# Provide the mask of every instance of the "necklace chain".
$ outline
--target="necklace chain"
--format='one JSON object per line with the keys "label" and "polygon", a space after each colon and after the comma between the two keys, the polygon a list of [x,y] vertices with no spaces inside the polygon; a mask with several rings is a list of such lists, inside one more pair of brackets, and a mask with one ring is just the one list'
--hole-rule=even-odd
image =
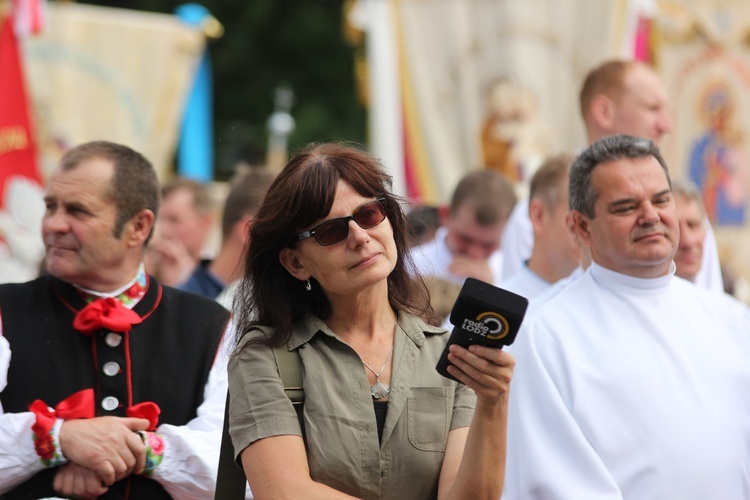
{"label": "necklace chain", "polygon": [[379,377],[383,372],[389,361],[394,351],[394,347],[392,347],[381,369],[377,372],[365,362],[362,361],[363,365],[368,369],[375,375],[376,381],[370,388],[371,395],[375,399],[381,399],[388,395],[390,391],[390,385],[380,382]]}

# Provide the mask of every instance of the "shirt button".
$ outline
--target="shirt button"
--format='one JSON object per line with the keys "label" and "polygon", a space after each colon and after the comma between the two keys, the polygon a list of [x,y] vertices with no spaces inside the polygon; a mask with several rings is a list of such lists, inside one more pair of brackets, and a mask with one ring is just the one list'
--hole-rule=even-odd
{"label": "shirt button", "polygon": [[119,400],[114,397],[110,396],[104,398],[101,403],[102,408],[107,411],[112,411],[116,409],[119,405]]}
{"label": "shirt button", "polygon": [[120,372],[120,366],[118,363],[114,362],[108,362],[104,364],[103,369],[104,374],[110,377],[112,377],[116,375]]}
{"label": "shirt button", "polygon": [[108,333],[105,338],[105,341],[107,345],[111,347],[115,347],[119,346],[122,340],[122,336],[118,334],[114,333]]}

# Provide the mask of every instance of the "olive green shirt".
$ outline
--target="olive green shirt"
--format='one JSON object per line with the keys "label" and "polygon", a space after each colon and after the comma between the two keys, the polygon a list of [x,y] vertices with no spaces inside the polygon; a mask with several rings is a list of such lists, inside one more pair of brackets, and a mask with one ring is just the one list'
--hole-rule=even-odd
{"label": "olive green shirt", "polygon": [[[288,344],[289,349],[298,351],[302,362],[303,382],[305,396],[304,417],[309,468],[312,479],[353,496],[366,499],[387,498],[436,498],[440,471],[449,431],[470,425],[476,401],[474,390],[439,375],[435,368],[449,336],[444,329],[428,326],[415,316],[401,314],[396,330],[392,373],[387,415],[380,445],[378,437],[375,414],[366,371],[357,353],[339,338],[319,318],[311,317],[295,329]],[[258,439],[278,435],[301,435],[298,417],[285,393],[271,348],[246,344],[250,336],[261,334],[256,330],[244,338],[229,363],[230,417],[230,432],[236,455]]]}

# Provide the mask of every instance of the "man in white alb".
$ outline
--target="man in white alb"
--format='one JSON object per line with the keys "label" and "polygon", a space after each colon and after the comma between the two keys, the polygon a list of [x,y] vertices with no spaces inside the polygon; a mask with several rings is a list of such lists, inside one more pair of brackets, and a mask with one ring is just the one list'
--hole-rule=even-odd
{"label": "man in white alb", "polygon": [[580,246],[569,231],[566,219],[569,212],[568,203],[568,173],[573,157],[567,154],[552,156],[543,162],[532,178],[529,196],[529,218],[533,226],[534,240],[531,256],[523,264],[516,273],[503,283],[503,288],[528,298],[532,299],[546,290],[553,284],[570,275],[581,263]]}
{"label": "man in white alb", "polygon": [[[676,275],[694,283],[698,282],[703,263],[706,228],[706,213],[699,188],[691,181],[686,179],[674,180],[672,188],[680,227],[680,242],[674,259],[676,267]],[[723,289],[713,289],[721,293],[725,293]]]}
{"label": "man in white alb", "polygon": [[679,228],[667,168],[656,146],[644,139],[621,135],[602,139],[580,154],[571,167],[569,194],[573,220],[578,235],[591,252],[593,262],[588,271],[526,317],[512,350],[517,360],[510,405],[509,444],[504,499],[743,499],[750,493],[750,362],[750,315],[747,307],[728,296],[709,292],[675,276],[673,259],[679,240]]}
{"label": "man in white alb", "polygon": [[[649,139],[658,145],[662,137],[671,130],[667,96],[660,78],[650,67],[637,61],[619,60],[609,60],[592,69],[584,80],[579,97],[580,109],[586,130],[588,145],[607,136],[619,134],[629,134]],[[528,200],[521,200],[512,213],[505,227],[503,238],[504,261],[503,276],[509,279],[520,267],[522,262],[531,255],[534,236],[528,216]],[[705,231],[704,250],[701,267],[694,280],[697,285],[717,291],[724,291],[716,241],[707,217],[704,221]]]}
{"label": "man in white alb", "polygon": [[485,170],[470,173],[463,177],[455,189],[452,197],[449,212],[442,220],[442,227],[438,230],[434,239],[415,248],[413,254],[418,272],[426,277],[436,276],[460,284],[469,276],[491,283],[499,283],[502,277],[502,255],[500,251],[502,232],[508,217],[517,199],[512,186],[508,180],[498,172]]}
{"label": "man in white alb", "polygon": [[432,305],[438,314],[445,315],[449,312],[465,279],[471,277],[499,286],[502,276],[502,266],[501,239],[504,226],[517,199],[512,185],[502,173],[490,170],[470,172],[462,178],[453,193],[448,214],[440,218],[442,226],[437,230],[434,239],[413,248],[411,253],[417,271],[425,280],[430,288]]}

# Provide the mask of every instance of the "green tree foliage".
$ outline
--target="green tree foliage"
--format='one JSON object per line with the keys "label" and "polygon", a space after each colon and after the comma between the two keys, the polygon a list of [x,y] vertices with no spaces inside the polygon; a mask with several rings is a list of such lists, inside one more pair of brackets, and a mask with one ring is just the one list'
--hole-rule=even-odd
{"label": "green tree foliage", "polygon": [[[314,141],[337,139],[365,142],[365,111],[357,97],[354,74],[354,49],[342,37],[342,2],[330,0],[205,0],[202,4],[224,25],[225,32],[222,38],[211,43],[214,84],[214,122],[216,157],[215,168],[217,180],[231,175],[233,165],[240,160],[258,163],[263,161],[268,140],[267,121],[274,108],[274,91],[279,84],[288,84],[295,92],[295,103],[291,111],[297,126],[289,141],[290,150],[294,150]],[[94,0],[81,3],[172,14],[177,6],[187,2],[175,0]]]}

